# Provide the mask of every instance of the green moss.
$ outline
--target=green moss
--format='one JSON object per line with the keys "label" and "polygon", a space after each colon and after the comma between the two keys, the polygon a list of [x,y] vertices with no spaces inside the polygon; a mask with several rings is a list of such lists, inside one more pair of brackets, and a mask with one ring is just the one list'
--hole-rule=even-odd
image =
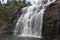
{"label": "green moss", "polygon": [[19,2],[15,1],[10,3],[8,2],[9,3],[2,5],[1,3],[0,6],[0,34],[2,30],[8,29],[8,26],[11,26],[11,21],[13,18],[13,17],[17,10],[27,6],[31,4],[27,4],[22,2]]}

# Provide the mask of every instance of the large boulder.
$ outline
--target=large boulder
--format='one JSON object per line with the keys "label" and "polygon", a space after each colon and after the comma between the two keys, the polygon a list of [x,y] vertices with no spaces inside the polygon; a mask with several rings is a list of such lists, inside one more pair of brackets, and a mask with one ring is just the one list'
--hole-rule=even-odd
{"label": "large boulder", "polygon": [[[46,39],[47,40],[51,40],[55,39],[60,36],[60,0],[57,0],[57,1],[49,5],[46,9],[44,13],[43,20],[43,35]],[[59,39],[58,38],[58,40],[59,40]]]}

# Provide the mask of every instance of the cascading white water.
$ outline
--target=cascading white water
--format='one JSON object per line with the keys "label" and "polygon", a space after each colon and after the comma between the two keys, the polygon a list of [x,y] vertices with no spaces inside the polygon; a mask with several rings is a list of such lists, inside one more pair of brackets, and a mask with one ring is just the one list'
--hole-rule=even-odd
{"label": "cascading white water", "polygon": [[27,14],[22,14],[19,19],[17,23],[16,22],[16,27],[14,31],[14,35],[16,35],[26,37],[32,37],[41,38],[42,30],[43,17],[44,12],[47,6],[56,1],[54,0],[41,0],[39,1],[35,4],[29,7],[26,13]]}

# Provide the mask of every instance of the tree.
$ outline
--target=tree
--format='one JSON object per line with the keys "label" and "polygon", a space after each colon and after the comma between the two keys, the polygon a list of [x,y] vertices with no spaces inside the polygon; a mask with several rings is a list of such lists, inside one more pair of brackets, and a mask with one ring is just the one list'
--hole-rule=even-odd
{"label": "tree", "polygon": [[23,0],[23,3],[26,3],[26,0]]}
{"label": "tree", "polygon": [[1,1],[4,2],[4,0]]}
{"label": "tree", "polygon": [[[22,8],[27,6],[31,3],[29,3],[27,5],[26,0],[24,0],[21,2],[21,0],[18,1],[17,0],[9,0],[7,1],[7,4],[2,5],[2,4],[0,5],[0,24],[1,26],[0,26],[0,31],[1,31],[0,33],[2,32],[2,30],[7,32],[9,29],[8,29],[8,26],[11,26],[12,23],[12,20],[14,15],[16,13],[16,11],[20,10]],[[8,30],[4,30],[4,29],[8,29]],[[1,29],[3,29],[1,30]],[[1,2],[0,3],[1,3]],[[2,28],[1,27],[2,27]]]}
{"label": "tree", "polygon": [[0,0],[0,4],[1,6],[1,2]]}
{"label": "tree", "polygon": [[21,2],[21,0],[18,1]]}
{"label": "tree", "polygon": [[32,3],[28,2],[29,5],[32,5],[30,4]]}

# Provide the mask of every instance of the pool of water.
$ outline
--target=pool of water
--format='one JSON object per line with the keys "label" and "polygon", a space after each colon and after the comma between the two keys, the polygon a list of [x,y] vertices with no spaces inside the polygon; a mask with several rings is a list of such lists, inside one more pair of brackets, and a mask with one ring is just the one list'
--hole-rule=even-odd
{"label": "pool of water", "polygon": [[38,38],[30,37],[20,37],[12,35],[8,35],[10,36],[2,36],[1,35],[0,40],[44,40],[42,38]]}

